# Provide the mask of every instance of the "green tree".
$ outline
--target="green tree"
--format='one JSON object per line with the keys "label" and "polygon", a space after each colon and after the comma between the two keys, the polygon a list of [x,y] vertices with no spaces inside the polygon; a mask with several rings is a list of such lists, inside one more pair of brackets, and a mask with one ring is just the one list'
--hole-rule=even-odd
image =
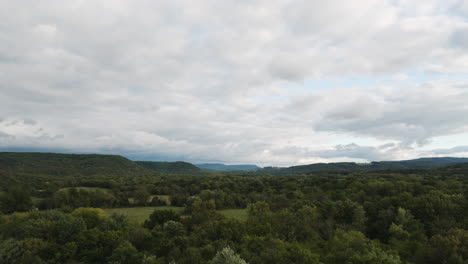
{"label": "green tree", "polygon": [[219,251],[217,253],[213,259],[212,262],[214,264],[247,264],[247,262],[234,252],[230,247],[226,247]]}
{"label": "green tree", "polygon": [[441,263],[458,264],[463,264],[468,263],[468,230],[458,229],[450,229],[446,234],[442,235],[437,235],[431,238],[429,242],[429,246],[426,250],[425,256],[423,258],[419,263],[437,264]]}
{"label": "green tree", "polygon": [[140,186],[135,192],[135,200],[138,204],[145,205],[148,203],[151,196],[149,192],[148,192],[146,187],[142,186]]}
{"label": "green tree", "polygon": [[333,238],[329,241],[327,249],[328,253],[323,260],[327,264],[340,264],[344,263],[349,264],[400,264],[402,263],[398,255],[392,252],[384,251],[377,243],[366,238],[365,235],[358,231],[351,231],[347,232],[340,230],[338,230]]}
{"label": "green tree", "polygon": [[85,222],[88,229],[94,228],[98,225],[103,221],[106,214],[103,209],[97,208],[77,208],[79,209],[75,209],[72,213],[73,216],[82,218]]}
{"label": "green tree", "polygon": [[142,259],[142,258],[138,252],[138,251],[132,244],[125,240],[122,244],[113,251],[111,256],[109,259],[109,263],[116,264],[128,264],[141,263]]}
{"label": "green tree", "polygon": [[24,252],[20,245],[20,244],[17,240],[13,239],[6,239],[8,240],[4,240],[0,241],[0,263],[9,264],[20,263],[20,261]]}
{"label": "green tree", "polygon": [[114,231],[102,231],[96,228],[92,228],[94,229],[87,230],[81,233],[77,240],[77,245],[79,249],[78,255],[82,262],[87,263],[105,263],[108,259],[113,253],[115,249],[122,245],[123,239],[122,232]]}
{"label": "green tree", "polygon": [[180,221],[180,215],[176,213],[172,210],[168,210],[167,209],[163,210],[156,210],[150,215],[149,219],[144,222],[144,226],[147,228],[152,229],[156,226],[158,225],[162,226],[165,223],[169,221],[176,221],[176,222]]}
{"label": "green tree", "polygon": [[175,237],[179,237],[185,235],[185,230],[183,224],[180,223],[172,220],[168,220],[170,221],[165,222],[163,226],[163,231],[166,236],[171,238]]}
{"label": "green tree", "polygon": [[291,243],[269,237],[249,236],[244,236],[242,247],[242,256],[244,256],[246,260],[253,264],[261,264],[265,263],[274,264],[292,263],[303,264],[320,264],[318,255],[313,253],[308,249],[297,243]]}
{"label": "green tree", "polygon": [[14,186],[9,188],[6,192],[0,195],[0,210],[5,213],[11,213],[17,211],[28,211],[32,208],[33,204],[31,198],[28,188],[21,186]]}
{"label": "green tree", "polygon": [[271,221],[273,214],[270,209],[269,204],[265,202],[256,202],[258,203],[248,205],[247,210],[248,212],[247,227],[250,233],[260,236],[263,236],[271,232]]}

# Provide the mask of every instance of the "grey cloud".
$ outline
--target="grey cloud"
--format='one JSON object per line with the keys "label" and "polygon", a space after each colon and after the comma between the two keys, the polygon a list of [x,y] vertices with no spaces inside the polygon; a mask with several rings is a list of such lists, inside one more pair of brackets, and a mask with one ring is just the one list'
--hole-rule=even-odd
{"label": "grey cloud", "polygon": [[348,98],[350,102],[346,101],[342,102],[342,105],[337,106],[329,112],[325,113],[324,119],[331,120],[337,120],[338,122],[344,120],[362,120],[368,118],[373,118],[374,113],[379,111],[382,105],[372,97],[364,97],[352,98]]}
{"label": "grey cloud", "polygon": [[394,143],[389,143],[377,146],[362,146],[355,143],[349,143],[351,144],[339,145],[327,148],[315,149],[303,147],[290,146],[281,148],[274,150],[274,154],[292,158],[293,157],[301,157],[306,159],[309,158],[315,158],[324,161],[337,161],[343,159],[351,161],[370,161],[393,160],[401,158],[400,157],[398,152],[410,150],[397,145]]}
{"label": "grey cloud", "polygon": [[372,146],[360,146],[354,143],[346,145],[338,145],[333,148],[329,150],[324,150],[316,152],[315,154],[321,157],[328,158],[335,158],[344,157],[349,158],[364,159],[369,161],[390,160],[397,158],[394,152],[400,149],[392,144],[388,144],[381,146],[374,147]]}
{"label": "grey cloud", "polygon": [[468,27],[462,29],[460,29],[454,32],[452,37],[451,41],[454,46],[458,48],[465,49],[468,47]]}
{"label": "grey cloud", "polygon": [[[353,2],[333,1],[223,1],[208,0],[195,2],[167,1],[99,1],[66,3],[62,1],[3,1],[0,5],[0,111],[5,120],[0,123],[0,129],[15,137],[2,140],[2,147],[37,148],[104,152],[115,151],[148,157],[185,157],[195,159],[286,164],[298,162],[300,155],[334,158],[343,156],[355,158],[392,158],[399,154],[396,150],[347,145],[320,152],[308,152],[317,145],[351,135],[395,141],[401,146],[427,142],[439,135],[465,132],[466,94],[450,83],[445,85],[452,92],[446,93],[433,88],[393,87],[390,95],[376,90],[346,88],[330,92],[322,91],[299,96],[285,88],[292,83],[306,83],[322,77],[334,78],[361,77],[373,78],[390,73],[434,67],[442,71],[468,72],[461,59],[467,52],[453,44],[454,39],[463,44],[464,31],[468,24],[443,9],[432,8],[434,1],[428,1],[427,8],[413,1],[384,2],[375,0]],[[281,154],[281,150],[291,145],[290,152]],[[445,5],[452,7],[457,3],[448,0]]]}
{"label": "grey cloud", "polygon": [[468,16],[468,3],[464,0],[458,0],[458,3],[454,5],[453,12],[460,15],[465,17]]}
{"label": "grey cloud", "polygon": [[271,74],[273,77],[281,79],[296,82],[300,82],[304,80],[307,75],[308,75],[307,68],[308,63],[302,58],[298,58],[291,54],[286,54],[273,58],[273,59],[268,67]]}
{"label": "grey cloud", "polygon": [[28,125],[36,125],[37,123],[35,120],[31,119],[27,119],[29,118],[25,119],[24,118],[23,122]]}
{"label": "grey cloud", "polygon": [[433,153],[437,155],[449,155],[462,153],[464,152],[468,152],[468,146],[459,146],[455,147],[446,149],[435,149],[430,152]]}
{"label": "grey cloud", "polygon": [[15,137],[2,131],[0,131],[0,138],[10,138],[10,139]]}
{"label": "grey cloud", "polygon": [[[320,100],[314,99],[314,105],[307,105],[307,100],[301,99],[291,102],[287,109],[295,111],[303,109],[305,117],[319,112],[321,117],[309,120],[304,117],[303,121],[308,123],[317,131],[339,131],[364,136],[371,136],[375,138],[398,140],[404,144],[409,145],[416,143],[420,145],[427,144],[432,137],[466,132],[466,118],[468,111],[463,102],[468,100],[468,93],[462,88],[451,87],[443,83],[428,83],[428,84],[416,87],[388,87],[382,90],[355,89],[348,93],[343,89],[338,89],[320,94]],[[336,94],[343,94],[346,96],[336,96]],[[317,94],[313,94],[313,98],[317,98]]]}

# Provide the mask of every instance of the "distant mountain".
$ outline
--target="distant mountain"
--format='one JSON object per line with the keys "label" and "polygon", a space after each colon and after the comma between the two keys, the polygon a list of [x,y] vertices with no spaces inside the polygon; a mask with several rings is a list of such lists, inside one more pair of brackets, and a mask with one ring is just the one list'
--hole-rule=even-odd
{"label": "distant mountain", "polygon": [[204,164],[195,164],[197,167],[205,170],[216,171],[226,172],[237,171],[248,171],[260,169],[261,168],[255,165],[227,165],[219,163],[206,163]]}
{"label": "distant mountain", "polygon": [[202,173],[202,170],[196,166],[190,163],[181,161],[171,162],[167,162],[145,161],[136,161],[136,165],[137,164],[143,167],[160,173],[173,174],[185,175],[192,174],[196,175]]}
{"label": "distant mountain", "polygon": [[393,161],[385,161],[366,163],[343,162],[337,163],[322,163],[281,168],[269,167],[261,168],[255,165],[228,165],[217,163],[193,164],[181,161],[173,162],[132,161],[124,157],[116,155],[77,154],[36,153],[18,152],[0,152],[0,176],[14,177],[16,175],[32,176],[36,175],[59,176],[89,176],[96,178],[95,176],[131,176],[160,174],[179,175],[202,175],[204,170],[222,172],[245,171],[262,174],[281,175],[289,175],[308,174],[316,172],[371,171],[422,169],[435,169],[442,168],[453,171],[468,171],[468,158],[454,158],[450,157],[432,158],[423,158],[411,160]]}
{"label": "distant mountain", "polygon": [[28,175],[70,176],[80,175],[91,176],[95,175],[110,176],[131,176],[152,174],[152,172],[140,166],[134,162],[124,157],[116,155],[80,154],[35,153],[21,152],[0,152],[0,175],[4,174],[13,175],[19,174]]}
{"label": "distant mountain", "polygon": [[288,167],[284,168],[267,167],[259,171],[270,174],[285,175],[291,174],[289,175],[306,174],[316,172],[323,172],[328,171],[332,172],[347,171],[371,171],[394,170],[423,169],[433,169],[446,167],[446,166],[468,162],[468,158],[436,157],[438,158],[423,158],[411,160],[393,161],[385,161],[366,163],[343,162],[335,163],[321,163]]}

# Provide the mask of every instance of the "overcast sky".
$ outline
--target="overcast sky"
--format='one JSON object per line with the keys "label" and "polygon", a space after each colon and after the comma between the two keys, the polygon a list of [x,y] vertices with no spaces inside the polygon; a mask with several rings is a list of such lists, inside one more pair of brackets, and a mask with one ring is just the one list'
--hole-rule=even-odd
{"label": "overcast sky", "polygon": [[228,0],[164,1],[154,0],[22,1],[0,0],[0,151],[38,151],[121,154],[132,159],[238,163],[280,166],[320,162],[390,160],[407,159],[428,156],[468,156],[468,0],[357,0],[353,1],[283,0]]}

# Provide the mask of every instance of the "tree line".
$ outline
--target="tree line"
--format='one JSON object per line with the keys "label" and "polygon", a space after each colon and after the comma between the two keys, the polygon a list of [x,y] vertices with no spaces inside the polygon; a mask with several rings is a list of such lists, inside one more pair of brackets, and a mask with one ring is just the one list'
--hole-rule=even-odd
{"label": "tree line", "polygon": [[[0,207],[4,214],[0,219],[0,263],[247,263],[321,263],[325,264],[352,263],[431,263],[468,264],[468,179],[464,174],[436,173],[425,171],[412,171],[408,173],[373,172],[320,173],[315,175],[277,176],[242,174],[213,174],[202,176],[167,177],[163,176],[144,176],[121,182],[119,177],[109,177],[96,183],[107,191],[77,188],[85,183],[89,186],[95,184],[89,179],[82,178],[71,181],[54,180],[55,176],[49,179],[49,189],[43,189],[43,184],[24,186],[9,186],[0,195]],[[133,197],[140,206],[151,205],[150,197],[156,195],[168,195],[172,205],[185,207],[182,215],[170,210],[156,210],[144,223],[138,224],[121,215],[107,215],[100,209],[83,207],[117,207],[128,206],[128,198]],[[247,219],[226,218],[218,210],[238,208],[247,210]],[[31,197],[41,196],[49,205],[40,209]]]}

